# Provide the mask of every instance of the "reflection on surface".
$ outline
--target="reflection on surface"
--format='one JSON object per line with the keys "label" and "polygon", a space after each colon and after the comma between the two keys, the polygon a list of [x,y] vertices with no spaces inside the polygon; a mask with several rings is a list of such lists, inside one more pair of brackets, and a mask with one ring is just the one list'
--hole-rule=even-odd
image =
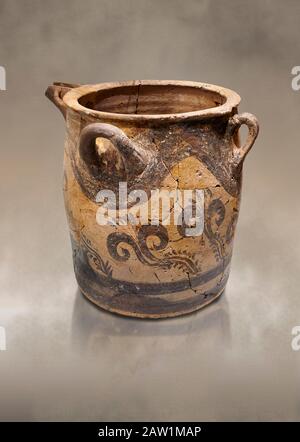
{"label": "reflection on surface", "polygon": [[209,346],[220,345],[228,345],[230,341],[230,324],[227,300],[225,294],[212,304],[201,310],[185,316],[174,318],[155,320],[124,317],[104,311],[93,304],[82,295],[78,289],[75,299],[72,324],[72,343],[75,351],[94,352],[101,352],[103,346],[113,342],[115,347],[119,343],[123,348],[131,342],[137,344],[137,339],[148,346],[151,341],[153,347],[154,343],[164,344],[165,349],[174,349],[188,340],[202,346],[209,342]]}

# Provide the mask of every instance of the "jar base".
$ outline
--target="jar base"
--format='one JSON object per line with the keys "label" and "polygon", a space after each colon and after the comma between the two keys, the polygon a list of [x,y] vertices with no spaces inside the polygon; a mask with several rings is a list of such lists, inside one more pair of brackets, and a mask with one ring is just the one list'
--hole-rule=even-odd
{"label": "jar base", "polygon": [[95,300],[94,297],[83,291],[79,285],[79,288],[83,296],[87,298],[91,302],[98,307],[113,314],[125,317],[132,317],[142,319],[164,319],[187,315],[197,311],[203,308],[217,300],[223,294],[225,290],[224,288],[218,293],[206,301],[192,308],[188,308],[185,310],[175,311],[171,311],[164,313],[148,313],[136,311],[123,310],[101,302]]}
{"label": "jar base", "polygon": [[74,256],[74,270],[79,287],[84,296],[99,307],[110,312],[129,317],[156,319],[174,317],[188,314],[205,307],[216,299],[223,293],[229,274],[231,255],[225,258],[214,267],[191,278],[187,277],[178,281],[163,282],[159,284],[132,282],[116,279],[109,273],[104,274],[93,268],[93,263],[82,249],[78,247]]}

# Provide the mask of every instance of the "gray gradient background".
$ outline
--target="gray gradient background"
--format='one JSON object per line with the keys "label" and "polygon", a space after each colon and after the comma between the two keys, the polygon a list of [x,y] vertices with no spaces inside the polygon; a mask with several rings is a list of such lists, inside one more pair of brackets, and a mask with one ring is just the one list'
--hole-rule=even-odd
{"label": "gray gradient background", "polygon": [[[300,3],[296,0],[280,1],[122,0],[26,1],[0,0],[0,64],[7,69],[7,92],[0,92],[1,205],[0,254],[0,325],[7,328],[7,352],[0,352],[0,420],[300,420],[300,353],[291,350],[291,328],[300,324],[300,247],[299,226],[300,94],[291,89],[291,67],[300,64]],[[58,111],[43,96],[45,88],[53,81],[91,83],[104,81],[148,78],[193,80],[219,84],[236,90],[243,98],[240,110],[256,113],[261,125],[260,136],[245,163],[243,197],[230,278],[226,292],[220,301],[197,313],[183,318],[154,322],[120,318],[96,309],[79,295],[73,273],[70,248],[61,190],[64,134],[64,122]]]}

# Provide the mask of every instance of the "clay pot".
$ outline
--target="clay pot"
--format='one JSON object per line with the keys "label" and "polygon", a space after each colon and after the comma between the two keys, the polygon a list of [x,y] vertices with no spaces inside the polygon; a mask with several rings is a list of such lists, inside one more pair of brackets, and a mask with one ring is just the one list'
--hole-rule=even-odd
{"label": "clay pot", "polygon": [[[228,277],[235,229],[239,208],[243,162],[258,135],[258,123],[253,115],[246,113],[238,115],[239,96],[229,89],[201,83],[174,81],[136,81],[82,86],[57,83],[47,89],[46,94],[58,107],[66,119],[67,131],[64,161],[64,196],[72,243],[75,273],[81,291],[93,302],[104,309],[128,316],[160,318],[185,314],[203,307],[219,297],[224,290]],[[186,234],[189,226],[174,223],[164,224],[161,209],[155,224],[134,224],[98,225],[97,215],[100,205],[97,192],[104,190],[113,192],[117,201],[120,196],[119,183],[126,183],[128,192],[135,190],[145,192],[151,204],[154,189],[166,189],[170,191],[198,190],[203,197],[204,223],[201,234]],[[238,130],[243,123],[249,127],[246,141],[240,146]],[[124,208],[117,205],[117,212]]]}

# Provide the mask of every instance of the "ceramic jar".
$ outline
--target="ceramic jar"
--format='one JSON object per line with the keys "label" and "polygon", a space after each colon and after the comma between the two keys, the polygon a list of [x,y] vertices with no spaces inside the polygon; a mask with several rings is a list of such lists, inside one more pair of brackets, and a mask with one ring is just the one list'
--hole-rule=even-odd
{"label": "ceramic jar", "polygon": [[[185,314],[203,307],[219,297],[224,290],[228,278],[234,235],[239,209],[243,163],[258,134],[257,119],[249,113],[238,114],[239,96],[230,89],[202,83],[175,81],[129,81],[84,86],[56,83],[48,88],[46,94],[60,109],[66,120],[66,136],[64,160],[64,192],[66,209],[71,236],[75,274],[81,291],[93,302],[104,309],[124,315],[140,317],[161,318]],[[155,220],[149,216],[143,221],[130,222],[130,217],[124,223],[124,209],[150,208],[162,189],[174,196],[170,205],[170,213],[177,212],[179,206],[176,201],[186,191],[194,194],[191,201],[197,202],[197,195],[202,206],[188,222],[183,216],[177,223],[174,215],[166,223],[160,206]],[[115,213],[123,216],[111,219],[106,225],[99,223],[99,213],[107,202],[101,192],[115,197]],[[241,146],[237,130],[244,124],[249,127],[246,141]],[[126,206],[121,205],[121,184],[127,196]],[[132,195],[139,196],[135,201]]]}

